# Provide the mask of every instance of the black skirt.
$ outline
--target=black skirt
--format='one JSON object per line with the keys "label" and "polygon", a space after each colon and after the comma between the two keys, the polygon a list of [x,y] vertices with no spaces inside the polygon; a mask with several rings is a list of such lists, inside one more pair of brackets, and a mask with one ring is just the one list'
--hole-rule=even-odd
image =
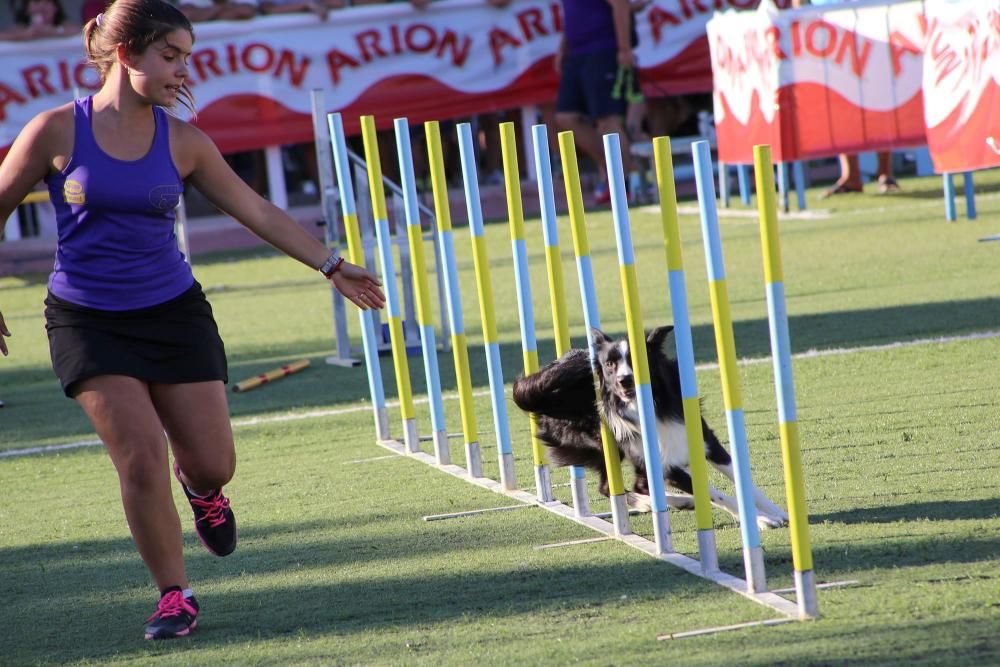
{"label": "black skirt", "polygon": [[45,319],[53,368],[67,397],[74,397],[77,382],[100,375],[125,375],[149,382],[175,384],[218,380],[228,382],[228,374],[224,347],[209,304],[198,282],[194,282],[191,288],[172,300],[146,308],[123,311],[98,310],[70,303],[48,292],[45,302]]}

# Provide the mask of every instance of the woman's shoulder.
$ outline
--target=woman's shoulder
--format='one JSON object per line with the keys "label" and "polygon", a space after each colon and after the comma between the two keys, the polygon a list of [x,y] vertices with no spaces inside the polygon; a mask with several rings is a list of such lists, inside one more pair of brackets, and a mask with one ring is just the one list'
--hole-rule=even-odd
{"label": "woman's shoulder", "polygon": [[167,116],[171,138],[187,148],[192,148],[210,140],[205,132],[190,122],[168,113]]}
{"label": "woman's shoulder", "polygon": [[33,122],[37,122],[48,128],[57,128],[67,126],[72,127],[74,116],[75,101],[71,101],[57,107],[52,108],[37,114]]}
{"label": "woman's shoulder", "polygon": [[44,141],[53,145],[60,145],[67,140],[72,141],[74,126],[74,101],[39,113],[25,126],[24,131],[39,141]]}

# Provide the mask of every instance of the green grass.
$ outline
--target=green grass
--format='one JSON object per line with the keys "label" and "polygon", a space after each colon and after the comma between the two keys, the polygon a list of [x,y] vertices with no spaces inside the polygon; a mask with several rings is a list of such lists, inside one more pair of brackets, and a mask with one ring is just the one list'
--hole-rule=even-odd
{"label": "green grass", "polygon": [[[192,638],[159,645],[141,641],[141,629],[156,597],[124,522],[113,468],[100,447],[0,460],[0,582],[0,664],[507,664],[1000,665],[1000,428],[995,379],[1000,337],[893,344],[1000,331],[996,270],[1000,245],[976,240],[1000,232],[1000,173],[977,174],[980,221],[944,224],[939,179],[908,179],[897,197],[851,196],[809,203],[829,218],[783,221],[781,232],[793,351],[840,351],[796,358],[795,374],[815,569],[819,581],[859,580],[860,586],[819,591],[820,620],[661,643],[656,635],[774,617],[772,611],[614,541],[538,551],[535,545],[594,536],[593,532],[536,508],[444,522],[423,522],[424,515],[502,505],[511,502],[414,461],[400,458],[355,462],[388,454],[375,444],[364,371],[324,365],[333,350],[328,292],[321,279],[268,250],[195,258],[196,275],[208,291],[227,345],[233,381],[303,356],[314,361],[311,369],[259,390],[230,397],[240,464],[229,488],[241,525],[241,548],[224,560],[204,553],[185,518],[186,560],[202,606],[201,627]],[[77,405],[63,397],[50,370],[41,314],[45,275],[0,278],[0,307],[13,333],[10,358],[0,360],[0,451],[95,439]],[[769,355],[758,231],[753,220],[723,217],[722,231],[738,354],[749,361]],[[784,504],[771,365],[746,362],[740,368],[755,480],[768,495]],[[498,476],[467,228],[455,230],[485,472]],[[638,208],[631,213],[645,326],[670,322],[659,218]],[[504,369],[508,383],[521,366],[508,230],[502,223],[487,228]],[[685,215],[681,228],[697,360],[711,363],[715,352],[698,221]],[[592,212],[587,218],[605,330],[620,335],[625,320],[609,214]],[[541,359],[554,355],[539,223],[528,224]],[[791,586],[790,535],[784,528],[762,534],[771,587]],[[568,225],[560,226],[573,343],[583,343],[583,327]],[[739,531],[728,515],[715,512],[722,569],[740,574]],[[708,367],[698,373],[706,417],[726,440],[718,372]],[[509,403],[519,481],[532,483],[526,419]],[[675,547],[697,555],[692,513],[672,514]],[[445,391],[455,387],[450,353],[439,358]],[[425,392],[420,358],[409,358],[414,390]],[[450,431],[460,431],[457,400],[446,401]],[[388,393],[395,387],[388,357],[381,358]],[[420,431],[431,431],[426,406],[418,405]],[[649,537],[648,517],[637,517],[633,528]],[[608,509],[591,484],[593,510]],[[462,464],[461,443],[453,440],[453,456]],[[399,434],[398,410],[391,409],[391,426]],[[357,342],[357,317],[350,313],[351,332]]]}

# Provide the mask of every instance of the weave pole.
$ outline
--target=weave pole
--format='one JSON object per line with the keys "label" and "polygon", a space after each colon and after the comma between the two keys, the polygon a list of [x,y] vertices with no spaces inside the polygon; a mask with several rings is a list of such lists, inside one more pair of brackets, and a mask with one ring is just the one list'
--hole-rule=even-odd
{"label": "weave pole", "polygon": [[[654,517],[655,542],[640,535],[617,532],[614,525],[592,514],[581,516],[571,507],[560,502],[540,502],[532,492],[519,489],[512,483],[506,486],[486,477],[471,477],[465,469],[452,464],[439,465],[431,455],[418,450],[410,451],[403,442],[387,439],[377,443],[384,448],[432,466],[466,482],[520,501],[526,506],[536,506],[587,527],[607,536],[614,536],[623,543],[658,559],[672,564],[687,572],[717,584],[788,616],[795,617],[798,609],[794,603],[771,592],[754,592],[743,580],[718,570],[706,572],[700,562],[677,552],[665,550],[662,545],[665,537],[669,542],[669,522],[665,528],[659,524],[659,517]],[[504,405],[503,381],[499,366],[499,357],[486,250],[474,161],[473,138],[468,124],[459,125],[460,149],[476,270],[477,288],[480,292],[480,307],[484,325],[491,376],[491,394],[496,407]],[[646,464],[653,477],[653,503],[663,509],[662,516],[666,519],[666,500],[661,485],[656,484],[657,479],[663,480],[657,445],[653,443],[658,456],[655,465]],[[498,409],[495,414],[503,416],[496,423],[502,466],[510,452],[506,413]],[[619,213],[624,209],[624,176],[621,172],[620,150],[616,142],[618,178],[612,181],[612,190]],[[629,336],[641,335],[641,322],[638,317],[632,317],[633,310],[628,306]],[[623,278],[630,277],[631,287],[625,294],[637,294],[635,269],[622,270]],[[640,345],[635,348],[645,364],[645,339],[640,337]],[[651,407],[651,391],[647,391],[647,399],[640,402]],[[640,416],[640,424],[648,426],[652,419]],[[637,297],[627,303],[635,305],[634,312],[639,314]],[[627,233],[627,217],[618,215],[616,226],[624,218]],[[503,507],[484,511],[504,511],[514,508]],[[628,235],[629,257],[632,252],[631,239]],[[588,258],[589,250],[578,254]],[[648,365],[642,375],[648,379]],[[472,513],[453,513],[448,516],[465,515]],[[579,175],[569,175],[571,181]],[[592,282],[589,292],[594,293]],[[660,487],[659,495],[654,489]]]}
{"label": "weave pole", "polygon": [[412,155],[409,125],[405,118],[394,119],[394,125],[408,241],[412,266],[412,280],[416,303],[416,315],[419,329],[428,396],[431,409],[432,435],[435,457],[440,466],[450,463],[450,457],[437,355],[437,347],[428,289],[426,263],[424,257],[423,240]]}
{"label": "weave pole", "polygon": [[[525,235],[519,173],[513,122],[500,123],[501,137],[501,146],[512,249],[514,258],[515,278],[522,344],[524,374],[527,376],[537,371],[539,367],[536,336]],[[553,502],[553,498],[549,468],[543,446],[537,436],[537,425],[535,416],[529,413],[537,499],[541,502]]]}
{"label": "weave pole", "polygon": [[[504,390],[504,382],[495,317],[487,248],[484,230],[475,154],[471,129],[467,122],[457,125],[460,156],[473,256],[474,267],[486,356],[492,413],[500,467],[500,483],[505,491],[514,491],[517,486]],[[452,318],[453,328],[458,326]]]}
{"label": "weave pole", "polygon": [[[557,359],[570,351],[570,340],[555,205],[550,153],[546,125],[538,124],[531,127],[541,216],[550,301]],[[570,466],[571,489],[574,508],[579,516],[590,515],[589,502],[586,487],[585,469],[581,466]]]}
{"label": "weave pole", "polygon": [[[333,172],[330,130],[328,124],[324,122],[326,106],[323,91],[319,89],[313,89],[310,94],[314,149],[316,153],[318,185],[323,219],[324,241],[331,250],[340,253],[340,239],[338,238],[336,205],[333,188]],[[331,301],[335,342],[335,354],[326,358],[326,364],[353,367],[360,362],[351,357],[350,338],[348,333],[345,298],[330,281]],[[186,225],[183,225],[184,244],[183,250],[186,256],[189,246],[187,242]]]}
{"label": "weave pole", "polygon": [[458,388],[467,470],[472,477],[482,477],[482,467],[477,425],[473,402],[467,343],[465,334],[450,212],[439,125],[437,121],[431,121],[424,124],[439,241],[443,258],[442,267],[445,289],[445,299],[451,326],[452,353],[455,366],[456,382]]}
{"label": "weave pole", "polygon": [[[558,133],[559,147],[575,253],[578,278],[583,306],[589,357],[593,369],[594,365],[593,329],[601,329],[589,244],[585,224],[584,210],[574,136],[571,130]],[[608,477],[612,521],[616,536],[631,534],[628,511],[621,468],[621,458],[615,441],[606,423],[602,418],[601,423],[601,440]],[[595,395],[599,395],[599,380],[594,373]]]}
{"label": "weave pole", "polygon": [[774,188],[770,147],[766,145],[754,146],[754,160],[770,333],[787,501],[788,507],[796,594],[800,618],[815,618],[819,616],[809,535],[804,482],[802,469],[789,333]]}
{"label": "weave pole", "polygon": [[[352,263],[364,267],[365,259],[360,234],[354,189],[341,113],[328,114],[328,122],[333,150],[333,158],[336,171],[349,258]],[[377,440],[387,440],[391,438],[375,332],[373,310],[359,310],[363,349],[370,394],[373,406]]]}
{"label": "weave pole", "polygon": [[709,144],[705,140],[692,144],[697,189],[714,325],[717,352],[720,368],[725,409],[734,466],[734,475],[747,584],[751,591],[759,593],[766,591],[766,579],[750,469],[748,448],[733,333],[717,214]]}
{"label": "weave pole", "polygon": [[419,438],[417,430],[402,321],[391,242],[374,118],[371,114],[361,117],[362,131],[370,194],[383,280],[383,289],[386,295],[386,304],[395,375],[399,396],[404,433],[404,442],[407,452],[412,453],[419,451]]}
{"label": "weave pole", "polygon": [[603,140],[619,263],[621,281],[625,305],[629,345],[633,366],[641,432],[652,511],[655,542],[658,555],[673,552],[663,475],[655,415],[634,259],[619,138],[617,134],[605,134]]}
{"label": "weave pole", "polygon": [[682,399],[691,477],[693,486],[700,561],[704,572],[718,571],[718,559],[710,501],[702,424],[686,286],[678,222],[677,201],[669,137],[658,137],[653,139],[653,152],[660,206],[666,256],[671,307],[674,323],[674,337],[680,374]]}

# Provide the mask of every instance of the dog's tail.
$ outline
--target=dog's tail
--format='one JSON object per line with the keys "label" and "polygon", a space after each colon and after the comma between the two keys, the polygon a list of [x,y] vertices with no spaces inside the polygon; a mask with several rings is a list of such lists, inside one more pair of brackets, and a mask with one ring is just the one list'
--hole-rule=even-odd
{"label": "dog's tail", "polygon": [[593,406],[596,399],[593,376],[588,354],[585,350],[573,349],[530,375],[519,377],[513,382],[513,400],[518,407],[525,411],[557,418],[571,418],[579,413],[581,406]]}

